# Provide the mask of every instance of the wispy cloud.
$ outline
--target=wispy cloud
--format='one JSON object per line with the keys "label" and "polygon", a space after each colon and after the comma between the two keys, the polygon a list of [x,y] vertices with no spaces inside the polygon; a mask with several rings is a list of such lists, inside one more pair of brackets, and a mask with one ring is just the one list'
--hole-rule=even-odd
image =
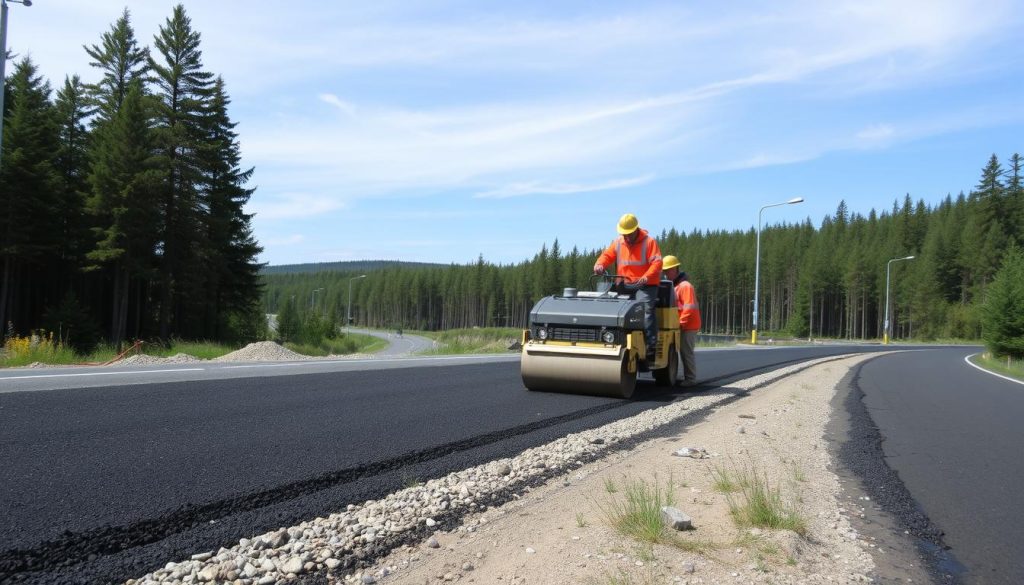
{"label": "wispy cloud", "polygon": [[340,197],[327,193],[316,194],[304,193],[280,193],[269,197],[265,196],[257,199],[250,205],[250,211],[255,212],[258,221],[313,217],[345,207],[346,203]]}
{"label": "wispy cloud", "polygon": [[536,181],[514,183],[498,188],[478,193],[473,197],[480,198],[504,198],[531,195],[565,195],[618,189],[646,184],[654,179],[654,174],[631,178],[610,180],[602,182],[589,184],[569,183],[555,183]]}

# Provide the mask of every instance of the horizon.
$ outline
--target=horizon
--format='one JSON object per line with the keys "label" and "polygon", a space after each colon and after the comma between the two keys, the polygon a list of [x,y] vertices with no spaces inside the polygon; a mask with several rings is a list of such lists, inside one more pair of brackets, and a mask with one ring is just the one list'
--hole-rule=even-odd
{"label": "horizon", "polygon": [[[205,68],[224,77],[246,167],[255,166],[249,210],[263,253],[258,259],[273,266],[381,259],[448,264],[522,262],[557,239],[564,250],[602,248],[612,240],[619,215],[633,212],[651,233],[753,229],[760,206],[804,196],[803,204],[765,210],[765,225],[811,221],[815,228],[844,200],[852,213],[886,212],[908,194],[934,208],[948,195],[971,192],[992,153],[1002,161],[1021,149],[1024,60],[1015,57],[1024,19],[1009,1],[983,2],[851,2],[673,6],[657,2],[488,5],[449,2],[322,5],[302,0],[274,10],[270,4],[181,2],[201,38]],[[147,47],[177,2],[37,1],[30,7],[11,5],[7,41],[12,54],[30,56],[55,89],[72,73],[91,83],[97,77],[82,46],[96,44],[127,5],[138,42]]]}

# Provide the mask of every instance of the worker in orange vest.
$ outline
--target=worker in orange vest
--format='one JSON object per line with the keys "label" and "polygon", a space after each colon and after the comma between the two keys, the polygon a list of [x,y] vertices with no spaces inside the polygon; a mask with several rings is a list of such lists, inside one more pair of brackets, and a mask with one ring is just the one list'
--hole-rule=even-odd
{"label": "worker in orange vest", "polygon": [[664,257],[663,266],[666,278],[672,281],[675,287],[676,301],[679,317],[679,326],[681,330],[682,349],[681,353],[684,369],[681,385],[686,386],[696,385],[696,372],[695,353],[696,335],[701,326],[701,316],[694,286],[689,282],[687,273],[679,270],[680,263],[676,256],[668,255]]}
{"label": "worker in orange vest", "polygon": [[616,228],[619,234],[599,257],[593,268],[595,274],[603,274],[614,261],[616,267],[615,273],[626,278],[628,282],[641,285],[640,289],[636,291],[635,298],[644,302],[645,312],[644,330],[647,349],[645,359],[649,362],[653,362],[657,343],[656,307],[657,299],[657,289],[662,269],[662,258],[660,249],[655,239],[645,230],[640,228],[636,215],[626,213],[620,219]]}

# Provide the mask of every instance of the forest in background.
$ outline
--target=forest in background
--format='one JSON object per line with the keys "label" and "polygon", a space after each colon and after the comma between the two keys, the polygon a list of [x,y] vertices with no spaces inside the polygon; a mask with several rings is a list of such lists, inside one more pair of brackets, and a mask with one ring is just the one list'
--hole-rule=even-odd
{"label": "forest in background", "polygon": [[86,53],[101,79],[96,84],[84,84],[78,75],[67,76],[55,95],[29,56],[16,58],[5,82],[3,148],[0,160],[0,322],[5,339],[40,329],[51,332],[83,354],[104,337],[118,347],[125,338],[179,338],[236,341],[260,338],[265,334],[257,256],[261,251],[243,207],[254,191],[246,186],[253,169],[241,169],[238,137],[227,111],[230,103],[223,79],[203,67],[199,35],[180,4],[153,38],[153,49],[138,44],[127,9]]}
{"label": "forest in background", "polygon": [[[870,339],[881,337],[884,314],[886,262],[914,254],[915,260],[892,263],[890,319],[894,338],[981,338],[981,303],[1011,244],[1024,244],[1024,192],[1021,185],[1021,156],[1013,154],[1004,166],[994,154],[983,169],[977,186],[968,194],[949,195],[934,205],[906,196],[886,210],[862,213],[849,210],[844,201],[816,227],[811,221],[762,227],[761,241],[760,329],[803,337]],[[512,265],[495,265],[480,257],[475,264],[426,267],[387,264],[375,270],[344,270],[264,275],[264,310],[277,314],[287,302],[303,313],[315,312],[344,321],[350,304],[354,324],[371,327],[437,330],[470,327],[525,327],[531,306],[540,298],[568,287],[591,290],[592,267],[601,249],[564,251],[556,239],[528,260]],[[664,254],[676,254],[695,285],[701,305],[704,333],[749,334],[753,312],[756,230],[695,230],[685,234],[674,229],[655,235]]]}

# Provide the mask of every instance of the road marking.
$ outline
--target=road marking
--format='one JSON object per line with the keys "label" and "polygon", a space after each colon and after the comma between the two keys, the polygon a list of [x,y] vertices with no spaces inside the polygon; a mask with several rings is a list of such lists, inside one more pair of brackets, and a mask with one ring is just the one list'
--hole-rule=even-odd
{"label": "road marking", "polygon": [[109,375],[121,375],[140,374],[163,373],[197,371],[204,371],[206,368],[184,368],[180,369],[150,370],[121,371],[111,372],[97,372],[66,374],[46,374],[6,377],[0,377],[0,380],[13,380],[32,379],[49,378],[72,377],[102,376]]}
{"label": "road marking", "polygon": [[967,364],[981,371],[986,373],[1003,379],[1014,383],[1024,385],[1024,381],[1020,380],[996,373],[982,367],[971,362],[970,358],[982,354],[978,353],[967,356],[964,359]]}
{"label": "road marking", "polygon": [[431,361],[466,360],[474,361],[487,360],[495,360],[512,361],[520,357],[518,353],[514,355],[492,354],[485,355],[410,357],[378,358],[358,359],[326,360],[297,360],[289,362],[262,364],[251,364],[227,366],[218,369],[234,369],[249,368],[303,366],[340,364],[354,364],[408,362]]}

